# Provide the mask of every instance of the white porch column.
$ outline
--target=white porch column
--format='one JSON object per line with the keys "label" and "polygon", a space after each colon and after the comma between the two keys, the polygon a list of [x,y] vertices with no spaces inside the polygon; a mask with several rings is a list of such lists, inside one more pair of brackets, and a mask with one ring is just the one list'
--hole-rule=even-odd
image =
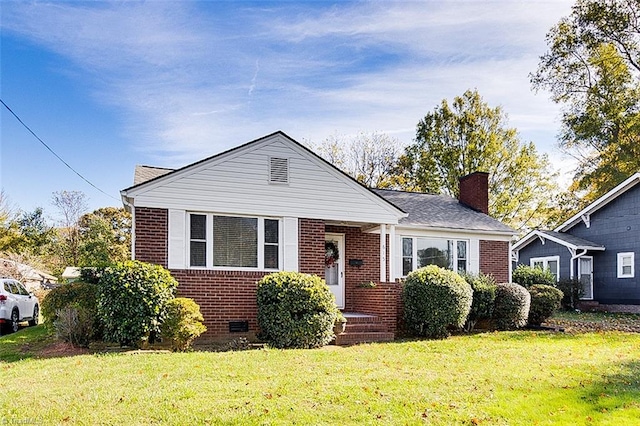
{"label": "white porch column", "polygon": [[397,269],[396,237],[395,233],[396,229],[395,225],[390,225],[389,228],[389,281],[391,282],[395,282],[397,275],[396,269]]}
{"label": "white porch column", "polygon": [[380,228],[380,282],[386,282],[386,225],[381,223]]}

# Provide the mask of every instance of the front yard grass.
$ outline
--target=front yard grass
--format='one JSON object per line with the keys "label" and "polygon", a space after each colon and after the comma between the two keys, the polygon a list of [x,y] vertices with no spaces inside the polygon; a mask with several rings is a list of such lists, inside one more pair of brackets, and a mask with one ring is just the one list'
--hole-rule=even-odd
{"label": "front yard grass", "polygon": [[[636,424],[640,418],[640,335],[615,331],[573,334],[533,331],[486,333],[454,336],[446,340],[406,341],[348,347],[328,347],[316,350],[257,350],[238,352],[145,353],[141,352],[85,355],[54,358],[36,358],[18,342],[22,333],[32,333],[37,341],[47,334],[40,325],[0,339],[0,365],[3,391],[0,400],[0,421],[9,424],[27,420],[39,424],[427,424],[501,425],[590,424],[607,425]],[[27,358],[17,361],[21,352]]]}

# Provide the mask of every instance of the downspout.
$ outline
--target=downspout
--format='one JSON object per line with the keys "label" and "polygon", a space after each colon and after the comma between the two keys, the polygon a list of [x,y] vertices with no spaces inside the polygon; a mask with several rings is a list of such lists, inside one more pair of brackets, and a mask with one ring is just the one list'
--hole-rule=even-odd
{"label": "downspout", "polygon": [[520,252],[512,252],[512,243],[510,239],[509,244],[509,254],[510,252],[508,267],[508,282],[511,283],[512,281],[513,263],[519,261],[517,260],[519,253]]}
{"label": "downspout", "polygon": [[128,207],[131,213],[132,222],[131,223],[131,260],[135,260],[135,239],[136,241],[135,234],[135,208],[133,204],[129,202],[126,196],[121,197],[124,205]]}

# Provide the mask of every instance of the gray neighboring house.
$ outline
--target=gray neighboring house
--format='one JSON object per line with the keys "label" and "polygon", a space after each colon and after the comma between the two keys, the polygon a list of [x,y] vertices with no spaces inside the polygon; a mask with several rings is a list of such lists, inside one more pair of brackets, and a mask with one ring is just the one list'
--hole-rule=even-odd
{"label": "gray neighboring house", "polygon": [[512,258],[515,263],[545,268],[551,270],[558,280],[574,278],[581,280],[583,287],[583,305],[597,309],[613,311],[640,311],[640,172],[630,177],[552,231],[544,230],[534,230],[512,246]]}

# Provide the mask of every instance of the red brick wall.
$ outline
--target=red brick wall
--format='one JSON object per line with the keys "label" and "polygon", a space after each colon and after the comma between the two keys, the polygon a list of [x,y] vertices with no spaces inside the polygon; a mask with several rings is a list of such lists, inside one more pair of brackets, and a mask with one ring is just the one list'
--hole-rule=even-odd
{"label": "red brick wall", "polygon": [[480,172],[475,172],[461,178],[459,182],[459,201],[468,206],[483,213],[488,214],[488,173]]}
{"label": "red brick wall", "polygon": [[378,283],[376,287],[372,288],[363,288],[357,287],[352,290],[352,301],[353,311],[366,314],[375,315],[382,319],[387,328],[388,332],[396,333],[398,322],[398,310],[400,302],[402,285],[398,283]]}
{"label": "red brick wall", "polygon": [[[256,296],[257,282],[267,273],[263,272],[194,270],[171,270],[171,274],[179,281],[178,296],[193,298],[200,307],[207,330],[200,339],[209,340],[236,337],[248,337],[253,338],[258,329]],[[249,333],[229,333],[229,321],[249,321]]]}
{"label": "red brick wall", "polygon": [[507,282],[509,279],[509,261],[510,257],[509,250],[509,242],[503,241],[494,241],[480,240],[480,271],[485,274],[493,276],[497,282]]}
{"label": "red brick wall", "polygon": [[135,259],[142,261],[160,265],[167,268],[168,250],[168,210],[164,209],[145,208],[135,207]]}
{"label": "red brick wall", "polygon": [[[398,286],[392,283],[384,283],[373,289],[359,288],[358,284],[371,281],[379,283],[379,235],[364,233],[357,227],[326,226],[322,220],[299,219],[299,271],[306,273],[312,273],[324,277],[324,252],[325,232],[345,233],[345,253],[340,254],[345,258],[345,282],[346,310],[379,315],[388,326],[389,331],[396,331],[396,312],[399,295]],[[244,336],[253,337],[257,331],[256,283],[266,272],[191,270],[171,270],[172,275],[179,281],[178,296],[193,298],[200,307],[208,330],[201,338],[208,340]],[[136,259],[167,266],[168,213],[164,209],[136,208]],[[249,333],[228,333],[229,321],[249,321]],[[361,259],[365,262],[360,268],[348,265],[348,259]]]}
{"label": "red brick wall", "polygon": [[324,277],[325,263],[324,265],[325,245],[325,225],[323,220],[305,219],[299,219],[299,271],[304,273],[315,274]]}

